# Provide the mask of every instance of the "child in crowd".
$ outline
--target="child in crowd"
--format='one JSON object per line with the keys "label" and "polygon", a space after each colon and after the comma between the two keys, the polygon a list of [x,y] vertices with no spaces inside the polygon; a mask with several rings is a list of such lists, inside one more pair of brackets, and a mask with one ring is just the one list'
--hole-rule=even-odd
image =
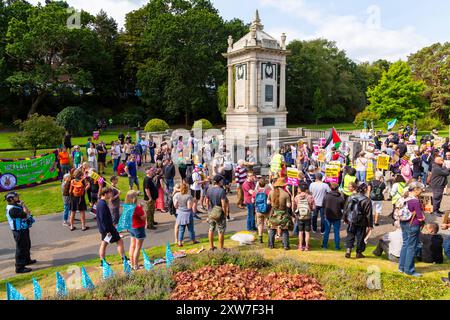
{"label": "child in crowd", "polygon": [[70,204],[71,200],[70,193],[70,187],[71,175],[67,173],[66,173],[63,178],[62,184],[61,185],[63,202],[64,206],[63,221],[63,226],[68,227],[70,226],[69,218],[70,214]]}

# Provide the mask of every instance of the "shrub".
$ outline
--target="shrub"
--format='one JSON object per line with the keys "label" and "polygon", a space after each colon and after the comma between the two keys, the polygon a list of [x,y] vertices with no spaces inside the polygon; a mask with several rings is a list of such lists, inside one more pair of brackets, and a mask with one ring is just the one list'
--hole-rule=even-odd
{"label": "shrub", "polygon": [[444,126],[443,122],[439,119],[430,117],[425,117],[427,118],[424,118],[417,120],[416,124],[418,129],[421,131],[430,131],[434,129],[439,129],[443,127]]}
{"label": "shrub", "polygon": [[155,118],[151,120],[146,124],[145,129],[146,132],[161,132],[170,129],[169,125],[163,120]]}
{"label": "shrub", "polygon": [[356,117],[355,116],[354,124],[356,127],[361,128],[364,126],[364,121],[367,121],[367,123],[369,126],[371,121],[373,121],[375,124],[379,119],[380,121],[380,115],[377,113],[367,109],[362,112],[358,113]]}
{"label": "shrub", "polygon": [[72,135],[81,136],[89,134],[93,130],[95,126],[95,122],[93,118],[89,115],[81,108],[77,106],[64,108],[56,117],[56,122],[62,127],[69,131]]}
{"label": "shrub", "polygon": [[196,121],[195,121],[193,125],[192,129],[197,129],[208,130],[213,128],[213,126],[211,122],[209,120],[205,119],[201,119]]}

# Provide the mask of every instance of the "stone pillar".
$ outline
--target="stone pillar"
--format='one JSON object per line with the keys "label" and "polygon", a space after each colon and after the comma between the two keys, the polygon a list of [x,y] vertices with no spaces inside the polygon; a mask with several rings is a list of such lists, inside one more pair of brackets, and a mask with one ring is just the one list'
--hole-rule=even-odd
{"label": "stone pillar", "polygon": [[280,103],[279,107],[279,111],[286,111],[286,63],[281,63],[280,68],[280,100],[279,98]]}
{"label": "stone pillar", "polygon": [[228,67],[228,105],[227,112],[233,112],[235,107],[234,94],[234,76],[233,67],[234,66],[230,65]]}
{"label": "stone pillar", "polygon": [[256,60],[255,62],[254,60],[250,62],[250,79],[249,77],[250,83],[250,94],[249,111],[252,112],[257,112],[257,84],[258,78],[257,71],[257,67]]}

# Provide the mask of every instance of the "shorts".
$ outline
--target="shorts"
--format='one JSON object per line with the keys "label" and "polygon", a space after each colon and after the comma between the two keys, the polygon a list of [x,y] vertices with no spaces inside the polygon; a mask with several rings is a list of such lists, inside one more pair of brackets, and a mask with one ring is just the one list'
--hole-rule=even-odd
{"label": "shorts", "polygon": [[208,219],[209,227],[209,231],[210,231],[214,232],[216,229],[217,228],[219,233],[222,234],[224,234],[226,230],[226,218],[224,214],[221,219],[218,221]]}
{"label": "shorts", "polygon": [[139,186],[139,183],[137,175],[136,177],[128,177],[129,181],[129,185],[131,189],[133,186],[133,184],[137,184],[135,185]]}
{"label": "shorts", "polygon": [[381,214],[382,212],[382,203],[384,202],[380,201],[376,201],[372,200],[372,206],[374,210],[375,213],[377,213]]}
{"label": "shorts", "polygon": [[[115,243],[120,241],[122,239],[117,231],[118,230],[114,230],[111,234],[112,237],[109,243]],[[109,232],[105,232],[101,233],[101,239],[103,242]]]}
{"label": "shorts", "polygon": [[81,196],[83,197],[71,197],[70,204],[70,211],[74,212],[79,211],[86,211],[87,209],[86,201],[85,200],[85,196]]}
{"label": "shorts", "polygon": [[131,237],[136,239],[141,240],[145,239],[146,237],[145,227],[141,228],[132,228],[130,231],[130,235]]}
{"label": "shorts", "polygon": [[311,230],[311,219],[307,219],[309,220],[298,220],[298,222],[297,223],[299,232],[310,232]]}
{"label": "shorts", "polygon": [[257,226],[264,226],[265,222],[268,221],[269,215],[269,213],[264,214],[260,213],[256,213],[256,218]]}
{"label": "shorts", "polygon": [[201,196],[201,190],[192,190],[191,188],[191,196],[197,200],[200,200]]}

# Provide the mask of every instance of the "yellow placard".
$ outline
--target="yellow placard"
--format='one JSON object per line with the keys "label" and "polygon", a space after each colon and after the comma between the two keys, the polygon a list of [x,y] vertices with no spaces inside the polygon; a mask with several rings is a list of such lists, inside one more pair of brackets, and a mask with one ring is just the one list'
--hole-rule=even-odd
{"label": "yellow placard", "polygon": [[325,174],[327,178],[338,178],[339,176],[340,170],[340,166],[334,165],[326,165],[325,168]]}
{"label": "yellow placard", "polygon": [[290,178],[297,179],[299,174],[299,170],[295,168],[287,168],[287,177]]}
{"label": "yellow placard", "polygon": [[384,155],[386,156],[382,156],[380,155],[377,160],[377,169],[384,170],[388,170],[389,168],[390,156]]}
{"label": "yellow placard", "polygon": [[373,163],[370,159],[367,166],[366,180],[368,181],[372,181],[374,178],[374,172]]}

